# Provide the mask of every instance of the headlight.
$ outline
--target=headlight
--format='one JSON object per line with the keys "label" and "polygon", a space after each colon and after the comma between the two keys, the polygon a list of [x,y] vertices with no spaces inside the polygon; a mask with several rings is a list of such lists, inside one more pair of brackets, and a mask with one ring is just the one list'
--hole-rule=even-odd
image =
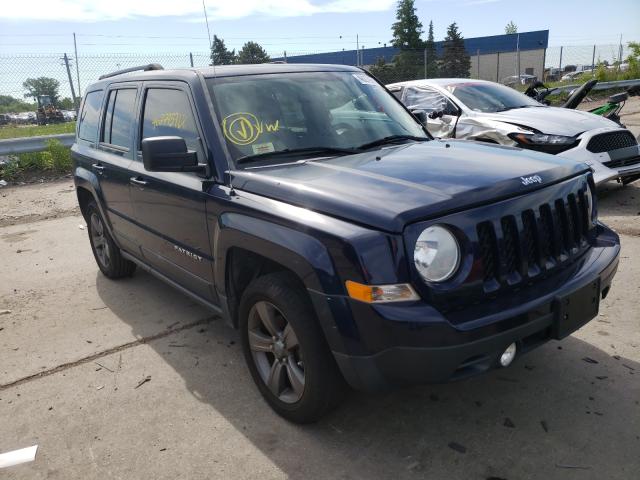
{"label": "headlight", "polygon": [[596,221],[596,214],[594,207],[594,203],[593,194],[591,188],[587,187],[585,191],[585,199],[587,208],[588,218],[591,225],[595,225]]}
{"label": "headlight", "polygon": [[575,137],[559,135],[551,135],[535,133],[515,133],[508,136],[516,141],[521,147],[551,153],[559,153],[573,147],[579,142]]}
{"label": "headlight", "polygon": [[428,282],[441,282],[451,278],[458,268],[460,261],[460,248],[454,235],[447,228],[436,225],[427,228],[420,235],[417,240],[414,252],[414,262],[417,269],[424,280]]}

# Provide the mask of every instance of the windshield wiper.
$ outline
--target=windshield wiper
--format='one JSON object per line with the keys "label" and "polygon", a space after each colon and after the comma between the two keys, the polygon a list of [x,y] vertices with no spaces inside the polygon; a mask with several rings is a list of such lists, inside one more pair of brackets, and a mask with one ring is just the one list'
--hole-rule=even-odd
{"label": "windshield wiper", "polygon": [[271,157],[283,155],[294,155],[298,154],[303,155],[310,154],[312,155],[317,154],[348,155],[358,153],[358,149],[354,149],[318,146],[319,147],[311,147],[290,149],[286,149],[243,156],[235,160],[236,165],[239,165],[249,163]]}
{"label": "windshield wiper", "polygon": [[403,140],[426,141],[430,138],[408,135],[391,135],[359,146],[358,149],[366,149],[372,147],[384,145],[394,143]]}
{"label": "windshield wiper", "polygon": [[[516,109],[526,108],[533,107],[537,107],[538,105],[519,105],[520,106],[516,106],[506,107],[502,109],[496,110],[496,112],[502,112],[511,110]],[[539,105],[540,106],[542,106],[543,105]]]}

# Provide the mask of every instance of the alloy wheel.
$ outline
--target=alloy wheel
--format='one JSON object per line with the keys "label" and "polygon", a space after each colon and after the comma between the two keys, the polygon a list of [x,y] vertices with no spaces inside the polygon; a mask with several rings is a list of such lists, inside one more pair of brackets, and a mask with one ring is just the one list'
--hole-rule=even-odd
{"label": "alloy wheel", "polygon": [[105,229],[102,220],[95,211],[90,218],[90,233],[94,249],[99,261],[103,267],[108,268],[110,261],[110,254],[109,245],[107,241]]}
{"label": "alloy wheel", "polygon": [[294,403],[300,400],[304,392],[305,380],[304,364],[298,339],[291,325],[279,309],[269,302],[265,301],[258,301],[250,310],[248,318],[248,333],[249,347],[260,377],[272,394],[285,403]]}

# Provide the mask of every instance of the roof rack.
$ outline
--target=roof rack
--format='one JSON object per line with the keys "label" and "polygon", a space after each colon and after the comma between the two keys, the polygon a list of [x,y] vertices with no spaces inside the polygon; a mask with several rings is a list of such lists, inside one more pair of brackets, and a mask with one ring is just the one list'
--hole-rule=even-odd
{"label": "roof rack", "polygon": [[163,66],[156,63],[149,64],[140,66],[132,67],[120,70],[115,71],[111,73],[105,74],[100,76],[99,79],[100,80],[112,77],[126,73],[137,71],[147,71],[160,70],[164,70]]}

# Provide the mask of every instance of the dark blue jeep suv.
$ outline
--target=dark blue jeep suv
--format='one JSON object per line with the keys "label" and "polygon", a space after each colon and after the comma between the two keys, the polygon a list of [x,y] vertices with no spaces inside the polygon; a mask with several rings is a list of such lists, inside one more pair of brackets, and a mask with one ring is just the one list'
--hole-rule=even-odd
{"label": "dark blue jeep suv", "polygon": [[238,330],[249,370],[265,399],[281,415],[295,422],[313,422],[339,401],[346,385],[365,391],[421,382],[448,382],[509,364],[522,353],[549,340],[563,338],[597,315],[600,299],[607,295],[618,264],[619,236],[597,221],[593,179],[588,166],[536,152],[460,141],[434,141],[414,116],[374,78],[358,68],[328,65],[267,64],[167,71],[155,64],[106,75],[87,89],[81,108],[73,154],[78,201],[88,225],[89,239],[99,268],[109,279],[130,276],[138,265],[216,311]]}

